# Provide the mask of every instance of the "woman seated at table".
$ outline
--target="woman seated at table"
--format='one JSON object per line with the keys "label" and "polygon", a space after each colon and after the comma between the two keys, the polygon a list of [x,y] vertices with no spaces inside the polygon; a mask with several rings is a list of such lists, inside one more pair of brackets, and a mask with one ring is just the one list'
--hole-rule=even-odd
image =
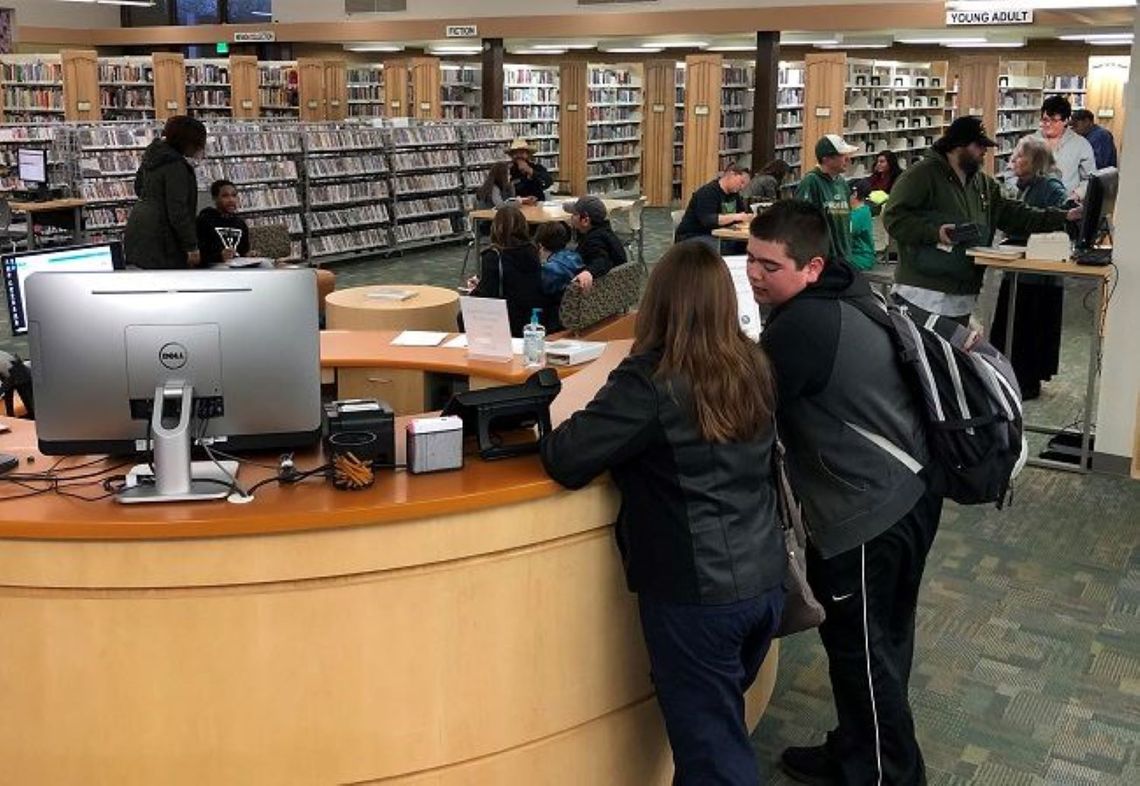
{"label": "woman seated at table", "polygon": [[507,203],[516,199],[515,190],[510,178],[510,170],[508,162],[498,162],[493,165],[488,172],[483,183],[476,191],[476,208],[481,209],[496,209]]}
{"label": "woman seated at table", "polygon": [[760,169],[741,193],[742,196],[747,204],[777,201],[780,197],[780,189],[790,170],[789,164],[781,159],[774,159],[766,164]]}
{"label": "woman seated at table", "polygon": [[777,514],[772,474],[774,388],[772,372],[763,351],[740,331],[733,284],[721,257],[700,240],[687,240],[672,247],[653,268],[637,317],[632,354],[622,362],[590,404],[561,425],[539,446],[544,466],[556,482],[579,489],[608,469],[622,497],[615,532],[630,590],[638,594],[641,627],[675,765],[674,784],[758,784],[757,765],[745,721],[744,694],[755,680],[783,612],[786,553]]}
{"label": "woman seated at table", "polygon": [[[1011,361],[1025,401],[1039,397],[1042,381],[1048,381],[1058,371],[1064,294],[1062,277],[1046,275],[1019,274]],[[1016,178],[1019,199],[1029,206],[1042,208],[1063,206],[1068,200],[1066,189],[1054,173],[1056,168],[1054,156],[1042,140],[1025,136],[1018,143],[1011,157],[1010,168]],[[1004,276],[1002,280],[989,341],[1004,351],[1011,278]],[[1009,235],[1004,244],[1023,246],[1028,242],[1028,235]]]}
{"label": "woman seated at table", "polygon": [[491,246],[482,252],[480,263],[480,275],[469,280],[467,284],[473,288],[471,296],[505,299],[512,336],[521,337],[524,325],[530,322],[533,309],[540,309],[542,313],[541,323],[551,332],[557,319],[556,309],[551,307],[551,299],[544,295],[541,280],[541,265],[537,249],[530,236],[527,221],[517,206],[506,204],[497,211],[491,225]]}

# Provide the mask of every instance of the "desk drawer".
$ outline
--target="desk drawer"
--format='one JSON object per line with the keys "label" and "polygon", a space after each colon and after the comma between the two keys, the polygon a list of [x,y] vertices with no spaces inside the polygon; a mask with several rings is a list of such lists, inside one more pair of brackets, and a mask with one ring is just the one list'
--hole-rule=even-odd
{"label": "desk drawer", "polygon": [[388,402],[396,415],[417,414],[426,411],[426,381],[424,372],[418,370],[383,368],[342,368],[337,370],[337,398],[375,398]]}

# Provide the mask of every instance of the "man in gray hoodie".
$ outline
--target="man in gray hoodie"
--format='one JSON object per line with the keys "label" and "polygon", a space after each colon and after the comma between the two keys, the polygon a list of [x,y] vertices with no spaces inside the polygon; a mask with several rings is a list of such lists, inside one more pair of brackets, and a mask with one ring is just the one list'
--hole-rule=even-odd
{"label": "man in gray hoodie", "polygon": [[829,258],[828,224],[822,210],[804,201],[791,200],[778,203],[752,220],[748,245],[748,276],[757,302],[774,307],[760,339],[776,374],[778,395],[777,426],[787,450],[788,477],[802,504],[808,536],[807,578],[827,617],[819,632],[827,654],[838,723],[823,745],[785,749],[781,763],[787,774],[805,783],[917,785],[925,782],[923,759],[917,743],[907,693],[913,655],[915,610],[926,558],[937,530],[943,500],[927,491],[922,471],[928,457],[920,403],[904,375],[887,331],[859,307],[878,307],[867,281],[843,259]]}

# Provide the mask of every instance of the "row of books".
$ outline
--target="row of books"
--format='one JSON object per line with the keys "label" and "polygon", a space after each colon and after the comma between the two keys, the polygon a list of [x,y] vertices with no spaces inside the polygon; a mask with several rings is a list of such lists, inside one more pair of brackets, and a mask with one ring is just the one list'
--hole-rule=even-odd
{"label": "row of books", "polygon": [[154,97],[151,89],[143,88],[113,87],[102,87],[100,91],[100,103],[103,108],[137,109],[154,110]]}
{"label": "row of books", "polygon": [[6,83],[57,82],[62,86],[63,74],[62,63],[43,61],[31,61],[27,62],[5,62],[0,65],[0,80]]}
{"label": "row of books", "polygon": [[448,172],[444,173],[394,176],[392,185],[397,194],[407,194],[437,191],[459,190],[460,186],[459,172]]}
{"label": "row of books", "polygon": [[591,160],[600,158],[623,157],[633,155],[640,155],[640,142],[622,142],[620,143],[594,144],[587,144],[587,160]]}
{"label": "row of books", "polygon": [[310,231],[325,231],[350,229],[361,226],[385,224],[390,221],[387,204],[369,204],[360,206],[326,211],[312,212],[308,213],[308,219]]}
{"label": "row of books", "polygon": [[539,85],[558,86],[559,76],[557,69],[548,69],[524,67],[516,67],[508,66],[506,72],[506,83],[507,87],[523,85]]}
{"label": "row of books", "polygon": [[589,103],[614,103],[618,104],[631,103],[641,104],[642,98],[640,89],[622,88],[591,88],[588,92],[588,99]]}
{"label": "row of books", "polygon": [[209,149],[211,155],[239,156],[276,155],[292,154],[301,152],[300,134],[287,132],[271,132],[250,129],[250,131],[231,133],[222,133],[210,138]]}
{"label": "row of books", "polygon": [[90,202],[122,202],[135,201],[137,197],[134,192],[132,182],[125,180],[84,181],[80,185],[80,197]]}
{"label": "row of books", "polygon": [[6,111],[34,109],[63,112],[63,95],[61,90],[42,88],[29,88],[8,86],[3,89],[3,105]]}
{"label": "row of books", "polygon": [[238,185],[295,181],[297,177],[297,171],[295,161],[287,159],[250,160],[228,159],[208,159],[198,168],[198,178],[201,188],[208,188],[210,183],[223,178],[231,180]]}
{"label": "row of books", "polygon": [[631,158],[620,160],[605,161],[587,164],[587,177],[623,175],[632,175],[639,174],[640,158]]}
{"label": "row of books", "polygon": [[559,107],[555,105],[539,105],[537,106],[508,106],[504,107],[504,117],[509,120],[558,120],[559,114]]}
{"label": "row of books", "polygon": [[285,107],[299,109],[299,99],[297,90],[280,87],[260,87],[258,91],[258,98],[260,105],[264,108],[280,108]]}
{"label": "row of books", "polygon": [[745,88],[753,86],[753,69],[745,66],[725,65],[722,70],[723,71],[722,80],[724,84]]}
{"label": "row of books", "polygon": [[199,88],[187,91],[187,107],[195,108],[229,109],[230,103],[230,90],[215,88]]}
{"label": "row of books", "polygon": [[132,152],[122,151],[118,152],[104,152],[93,155],[87,154],[79,160],[80,176],[86,178],[99,177],[134,176],[140,163],[140,154]]}
{"label": "row of books", "polygon": [[261,186],[240,190],[242,209],[248,211],[299,209],[301,205],[301,200],[296,187],[270,187]]}
{"label": "row of books", "polygon": [[457,234],[457,230],[451,219],[444,218],[428,221],[402,224],[398,224],[393,231],[397,243],[412,243],[425,240],[446,237]]}
{"label": "row of books", "polygon": [[[490,147],[482,147],[480,148],[473,148],[467,151],[464,156],[465,165],[469,168],[473,166],[482,166],[495,163],[499,161],[506,161],[507,157],[504,151],[501,149]],[[553,142],[556,140],[541,140],[544,142]]]}
{"label": "row of books", "polygon": [[592,126],[588,127],[587,136],[587,141],[602,141],[614,139],[626,139],[640,136],[640,125],[636,123],[624,124],[597,126]]}
{"label": "row of books", "polygon": [[447,125],[439,125],[437,126],[427,126],[400,128],[391,128],[389,138],[391,145],[398,147],[407,146],[418,146],[458,144],[460,140],[457,127]]}
{"label": "row of books", "polygon": [[457,169],[461,166],[459,153],[458,149],[431,149],[412,152],[395,153],[391,155],[392,168],[396,171],[411,171],[423,169],[453,168]]}
{"label": "row of books", "polygon": [[587,119],[589,123],[641,123],[641,118],[640,108],[626,107],[590,107],[588,110]]}
{"label": "row of books", "polygon": [[201,62],[186,65],[186,80],[188,85],[211,84],[230,84],[228,65]]}
{"label": "row of books", "polygon": [[504,92],[504,102],[509,103],[523,102],[531,104],[552,103],[557,103],[559,99],[558,87],[548,87],[514,88],[506,88]]}
{"label": "row of books", "polygon": [[397,220],[405,220],[425,216],[451,212],[462,212],[462,204],[458,196],[451,195],[419,199],[407,201],[396,201],[395,206],[395,212]]}
{"label": "row of books", "polygon": [[101,62],[97,66],[98,79],[101,84],[112,83],[153,83],[153,68],[149,63],[139,62]]}
{"label": "row of books", "polygon": [[388,236],[384,230],[377,228],[338,234],[323,235],[310,238],[309,243],[309,253],[311,257],[318,258],[353,252],[364,252],[383,249],[390,246]]}
{"label": "row of books", "polygon": [[617,68],[601,68],[590,68],[588,83],[590,87],[623,86],[638,86],[638,79],[632,70]]}
{"label": "row of books", "polygon": [[[257,215],[246,218],[247,224],[251,226],[265,226],[284,223],[290,235],[304,235],[304,228],[300,214],[296,213],[265,215]],[[299,246],[295,246],[294,256],[302,256]]]}
{"label": "row of books", "polygon": [[513,138],[513,131],[510,125],[504,122],[493,122],[489,123],[482,123],[465,126],[463,130],[463,137],[468,144],[492,144],[505,143]]}
{"label": "row of books", "polygon": [[311,207],[331,207],[352,202],[360,202],[380,200],[388,198],[389,194],[388,184],[386,180],[370,180],[336,184],[322,184],[309,187],[309,201]]}
{"label": "row of books", "polygon": [[376,149],[383,147],[384,143],[381,129],[363,128],[355,129],[312,130],[305,132],[305,142],[310,150],[323,151],[330,151]]}
{"label": "row of books", "polygon": [[388,169],[384,156],[377,154],[346,156],[307,159],[305,165],[307,174],[310,178],[327,179],[384,174]]}
{"label": "row of books", "polygon": [[299,82],[298,72],[296,68],[288,66],[269,66],[261,65],[259,68],[259,86],[286,86],[296,89]]}
{"label": "row of books", "polygon": [[519,120],[513,120],[510,125],[514,133],[528,139],[533,145],[535,139],[539,137],[557,137],[559,133],[559,128],[557,122],[541,121]]}

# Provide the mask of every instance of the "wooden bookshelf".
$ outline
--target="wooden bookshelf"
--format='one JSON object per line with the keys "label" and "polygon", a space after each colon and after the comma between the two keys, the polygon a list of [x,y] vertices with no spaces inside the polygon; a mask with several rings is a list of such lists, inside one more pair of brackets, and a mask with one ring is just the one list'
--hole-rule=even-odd
{"label": "wooden bookshelf", "polygon": [[581,61],[573,62],[567,61],[560,66],[560,175],[559,180],[567,182],[570,193],[578,195],[587,193],[586,147],[587,143],[587,64]]}
{"label": "wooden bookshelf", "polygon": [[525,138],[536,149],[535,158],[557,179],[560,172],[559,115],[559,67],[550,65],[506,64],[504,68],[504,121],[509,124],[515,137]]}
{"label": "wooden bookshelf", "polygon": [[714,53],[686,56],[685,64],[684,115],[682,185],[682,204],[686,204],[693,192],[716,176],[719,162],[723,63],[723,57]]}
{"label": "wooden bookshelf", "polygon": [[[805,67],[803,62],[782,62],[778,63],[777,109],[774,148],[775,157],[785,161],[789,166],[789,176],[782,186],[786,190],[793,190],[801,179],[804,130]],[[757,167],[763,166],[766,162],[754,162]]]}
{"label": "wooden bookshelf", "polygon": [[442,119],[441,94],[442,77],[439,58],[430,57],[419,57],[410,59],[409,73],[411,86],[410,101],[412,105],[409,116],[414,118],[428,120]]}
{"label": "wooden bookshelf", "polygon": [[261,77],[257,57],[234,55],[230,59],[230,72],[232,87],[232,99],[233,115],[235,119],[252,119],[260,117],[261,113],[260,94],[260,81]]}
{"label": "wooden bookshelf", "polygon": [[343,60],[326,60],[325,66],[326,121],[339,121],[348,118],[347,62]]}
{"label": "wooden bookshelf", "polygon": [[297,63],[298,73],[300,117],[301,121],[316,122],[324,120],[326,111],[325,80],[325,60],[317,58],[300,58]]}
{"label": "wooden bookshelf", "polygon": [[480,119],[482,112],[482,104],[481,65],[466,63],[441,63],[441,89],[440,102],[442,118],[451,120]]}
{"label": "wooden bookshelf", "polygon": [[643,73],[640,63],[628,64],[590,64],[587,73],[587,192],[615,198],[631,198],[641,193],[642,133],[641,127],[644,111]]}
{"label": "wooden bookshelf", "polygon": [[671,59],[646,62],[644,75],[645,111],[642,126],[643,153],[642,164],[642,191],[650,206],[670,206],[673,195],[673,145],[675,85],[675,64]]}
{"label": "wooden bookshelf", "polygon": [[1004,170],[1019,139],[1038,130],[1041,106],[1045,95],[1045,75],[1046,65],[1044,61],[1003,60],[1000,64],[998,77],[995,130],[997,135],[993,138],[1000,144],[991,156],[995,173],[1000,173]]}
{"label": "wooden bookshelf", "polygon": [[[997,119],[999,59],[995,56],[969,56],[961,58],[958,62],[957,116],[976,116],[981,117],[987,131],[992,135],[996,133]],[[994,173],[994,162],[992,157],[987,157],[987,166],[990,173]]]}
{"label": "wooden bookshelf", "polygon": [[754,123],[753,114],[755,83],[755,64],[749,61],[726,61],[722,63],[721,104],[718,171],[722,171],[727,164],[734,163],[746,167],[761,166],[766,162],[752,162],[752,156]]}
{"label": "wooden bookshelf", "polygon": [[93,50],[63,50],[61,54],[63,77],[63,95],[66,120],[93,122],[102,120],[101,95],[99,84],[99,60],[97,52]]}
{"label": "wooden bookshelf", "polygon": [[299,75],[296,61],[259,61],[257,87],[260,116],[264,118],[277,118],[296,119],[300,118]]}
{"label": "wooden bookshelf", "polygon": [[187,110],[187,95],[185,73],[185,59],[181,53],[154,53],[153,58],[155,111],[157,119],[164,120],[175,115],[185,114]]}
{"label": "wooden bookshelf", "polygon": [[353,64],[347,71],[348,117],[385,117],[387,113],[387,104],[385,98],[385,67],[381,64]]}
{"label": "wooden bookshelf", "polygon": [[[1130,58],[1126,56],[1090,56],[1089,61],[1089,70],[1087,84],[1086,107],[1092,112],[1097,123],[1113,133],[1118,155],[1123,141],[1125,113],[1125,91],[1129,78]],[[1140,462],[1140,451],[1136,458]]]}
{"label": "wooden bookshelf", "polygon": [[826,134],[842,134],[844,129],[844,118],[845,86],[847,74],[846,54],[842,52],[810,53],[805,58],[803,122],[803,139],[800,151],[801,174],[812,170],[817,164],[814,150],[817,141]]}
{"label": "wooden bookshelf", "polygon": [[387,114],[391,117],[411,117],[410,65],[408,60],[386,61],[384,68],[384,87],[387,103]]}
{"label": "wooden bookshelf", "polygon": [[63,89],[63,70],[61,58],[57,55],[2,55],[0,59],[0,89],[2,93],[3,121],[9,123],[49,123],[63,120],[65,112]]}

